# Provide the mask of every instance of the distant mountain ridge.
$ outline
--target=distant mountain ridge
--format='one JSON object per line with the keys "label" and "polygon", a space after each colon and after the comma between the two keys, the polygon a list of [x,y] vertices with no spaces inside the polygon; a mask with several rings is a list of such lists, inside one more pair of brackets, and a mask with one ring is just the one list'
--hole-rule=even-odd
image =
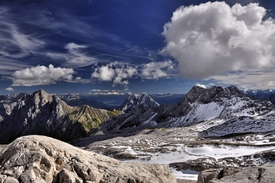
{"label": "distant mountain ridge", "polygon": [[0,143],[8,143],[20,136],[34,134],[46,135],[49,136],[66,141],[86,136],[89,131],[94,128],[98,128],[101,123],[106,121],[111,117],[117,115],[118,111],[109,111],[100,109],[96,109],[86,105],[78,107],[72,107],[68,105],[58,97],[47,93],[43,90],[38,90],[31,95],[24,93],[22,93],[15,97],[11,97],[0,101],[0,129],[3,129],[0,134]]}
{"label": "distant mountain ridge", "polygon": [[273,90],[245,90],[244,93],[248,96],[253,97],[257,99],[260,99],[269,101],[273,103],[274,105],[275,103],[275,91]]}
{"label": "distant mountain ridge", "polygon": [[88,105],[93,107],[96,108],[104,109],[109,110],[113,110],[114,108],[114,106],[109,106],[106,104],[102,102],[97,101],[90,98],[75,94],[70,94],[66,95],[59,95],[57,96],[69,105],[72,106],[77,106]]}

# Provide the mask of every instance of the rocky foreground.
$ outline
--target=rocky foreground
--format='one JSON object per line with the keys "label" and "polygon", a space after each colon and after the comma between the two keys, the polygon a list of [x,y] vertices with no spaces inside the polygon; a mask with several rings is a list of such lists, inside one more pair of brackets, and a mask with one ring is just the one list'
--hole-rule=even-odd
{"label": "rocky foreground", "polygon": [[2,154],[0,156],[0,182],[17,183],[22,182],[26,183],[31,182],[40,183],[63,182],[80,183],[84,182],[95,183],[103,183],[107,182],[118,183],[160,183],[176,183],[176,178],[172,175],[167,167],[163,165],[153,164],[131,163],[122,162],[108,157],[80,149],[68,144],[55,139],[43,136],[27,136],[18,138],[2,150]]}
{"label": "rocky foreground", "polygon": [[198,183],[273,183],[275,179],[275,175],[274,173],[275,169],[274,165],[269,165],[267,164],[262,166],[256,167],[249,167],[243,168],[233,167],[229,167],[218,169],[211,169],[205,170],[200,173],[198,177]]}

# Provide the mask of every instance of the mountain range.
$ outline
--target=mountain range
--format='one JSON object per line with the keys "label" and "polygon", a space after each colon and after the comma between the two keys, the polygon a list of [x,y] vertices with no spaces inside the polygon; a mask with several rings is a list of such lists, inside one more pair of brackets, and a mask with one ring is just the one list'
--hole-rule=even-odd
{"label": "mountain range", "polygon": [[[18,169],[16,157],[20,157],[22,162],[26,160],[35,169],[37,163],[39,171],[43,173],[35,176],[44,179],[44,167],[56,167],[59,172],[57,177],[53,176],[52,179],[85,180],[86,174],[78,167],[83,166],[85,171],[88,164],[84,158],[70,169],[70,159],[77,157],[74,151],[64,154],[66,162],[64,171],[60,171],[60,160],[56,154],[61,149],[54,145],[54,153],[49,153],[50,143],[63,144],[52,139],[40,136],[30,136],[25,138],[26,135],[45,135],[68,142],[85,150],[95,152],[125,161],[159,163],[169,166],[171,171],[178,177],[190,170],[197,172],[210,168],[223,168],[229,166],[258,166],[268,163],[274,164],[275,114],[275,106],[269,101],[259,98],[259,95],[252,96],[234,86],[224,87],[216,86],[206,89],[195,85],[180,101],[169,104],[159,104],[152,96],[145,93],[128,96],[120,106],[120,110],[110,110],[94,108],[88,105],[81,105],[82,99],[79,94],[63,96],[63,99],[56,95],[40,90],[30,94],[22,93],[18,95],[0,96],[0,144],[8,143],[16,140],[8,146],[0,146],[0,161],[5,163],[5,168],[0,170],[0,179],[7,180],[12,176],[21,181],[34,175],[22,166]],[[37,156],[37,161],[28,157],[33,155]],[[67,105],[71,101],[76,102],[75,106]],[[28,150],[28,147],[37,149],[38,153],[34,150]],[[7,174],[5,170],[18,173]],[[18,177],[20,170],[23,175]],[[114,170],[111,164],[110,170]],[[98,174],[96,170],[90,170]],[[56,158],[53,162],[52,157]]]}
{"label": "mountain range", "polygon": [[[103,124],[100,127],[97,131],[106,134],[125,134],[132,133],[149,128],[162,128],[185,127],[208,122],[207,128],[200,132],[200,135],[207,136],[224,136],[237,133],[239,134],[253,132],[267,132],[275,129],[275,126],[272,122],[275,116],[274,105],[269,101],[252,98],[248,96],[236,87],[232,86],[224,88],[218,86],[214,86],[208,89],[205,89],[195,85],[178,104],[162,105],[148,105],[144,102],[134,106],[127,113],[114,117]],[[126,100],[123,104],[134,103],[133,98],[129,97],[127,102]],[[98,134],[95,130],[94,135]]]}
{"label": "mountain range", "polygon": [[86,136],[89,131],[94,128],[98,128],[101,123],[106,121],[110,118],[120,113],[116,110],[110,111],[94,108],[87,105],[73,107],[68,105],[57,96],[49,94],[42,90],[39,90],[30,95],[25,93],[22,93],[17,96],[6,98],[2,98],[0,105],[0,129],[2,129],[0,135],[0,143],[8,143],[20,136],[35,134],[45,135],[66,141]]}
{"label": "mountain range", "polygon": [[[139,95],[135,94],[128,97],[119,107],[120,111],[116,110],[110,111],[103,109],[94,108],[88,105],[76,106],[71,106],[67,104],[57,96],[49,94],[42,90],[35,92],[31,95],[25,93],[8,97],[2,96],[0,101],[0,128],[5,129],[0,135],[0,142],[5,143],[9,142],[20,136],[32,134],[39,134],[51,136],[55,138],[67,141],[94,134],[101,130],[105,134],[126,134],[141,130],[148,128],[160,128],[183,127],[219,119],[219,123],[215,123],[199,134],[206,136],[219,136],[228,135],[236,133],[263,132],[270,130],[274,128],[271,122],[274,120],[274,105],[269,101],[252,98],[234,86],[224,88],[217,86],[205,89],[195,85],[182,99],[181,101],[175,104],[163,104],[161,105],[148,95],[144,93]],[[66,100],[76,101],[81,99],[76,95],[66,95]]]}

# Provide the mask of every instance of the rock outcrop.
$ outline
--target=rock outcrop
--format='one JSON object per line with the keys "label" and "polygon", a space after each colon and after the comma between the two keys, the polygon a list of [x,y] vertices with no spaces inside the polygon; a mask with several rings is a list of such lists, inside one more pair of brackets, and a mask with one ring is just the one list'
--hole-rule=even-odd
{"label": "rock outcrop", "polygon": [[150,183],[176,183],[176,180],[167,167],[163,165],[151,164],[131,163],[121,162],[105,156],[97,154],[77,148],[68,144],[52,138],[43,136],[25,136],[17,139],[6,147],[0,157],[0,182],[8,182],[15,183],[20,182],[29,183],[27,182],[44,183],[58,182],[77,183],[87,182],[94,183],[103,183],[107,182],[122,183]]}
{"label": "rock outcrop", "polygon": [[275,174],[274,173],[275,169],[274,165],[262,165],[264,166],[256,167],[248,167],[243,169],[241,168],[233,168],[215,169],[211,169],[203,171],[199,174],[198,179],[198,183],[250,183],[254,182],[261,183],[270,183],[274,182],[275,178]]}

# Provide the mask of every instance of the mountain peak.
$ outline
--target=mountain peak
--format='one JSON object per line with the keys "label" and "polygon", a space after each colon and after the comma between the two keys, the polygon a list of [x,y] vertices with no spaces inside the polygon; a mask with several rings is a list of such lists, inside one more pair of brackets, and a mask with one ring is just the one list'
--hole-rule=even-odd
{"label": "mountain peak", "polygon": [[36,106],[44,106],[45,104],[54,102],[55,103],[60,103],[61,105],[65,105],[65,102],[61,100],[60,99],[60,98],[53,94],[50,94],[45,91],[46,90],[41,89],[39,90],[34,92],[31,96],[31,100],[33,100]]}
{"label": "mountain peak", "polygon": [[144,104],[149,106],[153,106],[156,107],[160,105],[146,93],[141,93],[143,94],[135,94],[130,96],[120,105],[119,109],[125,112],[129,112],[133,107],[137,105]]}
{"label": "mountain peak", "polygon": [[36,95],[41,96],[48,96],[49,95],[45,90],[41,89],[36,91],[31,95],[34,96],[38,96]]}
{"label": "mountain peak", "polygon": [[182,101],[181,103],[184,101],[188,100],[188,102],[192,103],[196,101],[202,103],[208,103],[212,101],[217,100],[222,97],[225,98],[236,96],[241,97],[245,96],[245,94],[235,86],[231,85],[233,86],[231,86],[224,88],[220,86],[214,86],[208,89],[203,88],[199,86],[195,86],[188,92],[186,96]]}

